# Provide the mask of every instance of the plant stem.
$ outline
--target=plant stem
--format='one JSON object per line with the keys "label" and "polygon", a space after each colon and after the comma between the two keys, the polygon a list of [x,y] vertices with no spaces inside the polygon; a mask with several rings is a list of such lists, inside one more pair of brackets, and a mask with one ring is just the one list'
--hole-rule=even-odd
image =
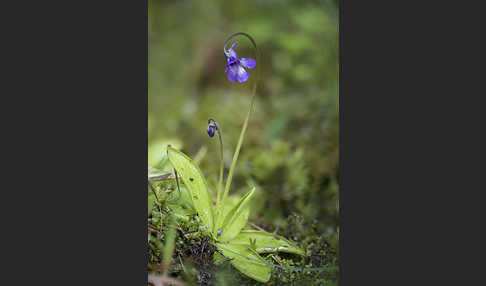
{"label": "plant stem", "polygon": [[223,204],[225,200],[229,191],[230,186],[231,184],[232,178],[236,164],[239,154],[241,146],[243,142],[247,127],[249,118],[253,104],[254,100],[254,97],[255,93],[254,93],[251,98],[250,107],[246,116],[242,130],[240,134],[239,140],[234,154],[233,159],[228,176],[228,177],[223,195]]}
{"label": "plant stem", "polygon": [[[239,155],[240,149],[243,142],[252,108],[253,108],[254,100],[256,94],[256,90],[259,79],[259,72],[260,68],[258,66],[256,69],[256,79],[254,83],[248,112],[244,122],[233,158],[232,162],[227,179],[223,195],[220,216],[222,216],[224,208],[224,203],[228,194],[232,179],[237,160]],[[232,35],[225,41],[223,50],[226,52],[226,46],[229,41],[236,36],[242,35],[248,38],[252,43],[255,49],[256,57],[256,61],[260,66],[259,58],[259,54],[258,49],[256,43],[253,38],[249,35],[243,32],[239,32]]]}
{"label": "plant stem", "polygon": [[216,204],[217,208],[219,207],[221,199],[221,194],[223,182],[224,161],[223,154],[223,149],[222,132],[220,131],[220,127],[218,124],[217,132],[219,140],[220,146],[220,170],[218,183],[217,194],[217,202]]}

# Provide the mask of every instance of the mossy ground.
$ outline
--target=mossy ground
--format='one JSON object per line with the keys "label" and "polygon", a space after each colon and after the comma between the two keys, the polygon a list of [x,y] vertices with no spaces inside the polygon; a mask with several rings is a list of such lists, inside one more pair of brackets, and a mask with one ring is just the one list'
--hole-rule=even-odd
{"label": "mossy ground", "polygon": [[[294,214],[288,217],[288,229],[283,229],[278,233],[294,240],[299,246],[306,250],[307,255],[303,257],[284,253],[275,253],[262,255],[268,263],[276,265],[273,270],[271,279],[266,285],[337,285],[338,271],[334,270],[316,271],[295,271],[284,267],[310,268],[330,267],[338,267],[339,262],[337,250],[331,247],[328,237],[320,235],[316,230],[316,224],[305,221],[299,216]],[[182,280],[188,285],[264,285],[245,276],[239,272],[228,262],[216,265],[213,260],[214,253],[218,251],[211,241],[209,237],[201,234],[194,229],[189,222],[177,225],[177,234],[175,240],[175,247],[168,272],[172,277]],[[161,266],[163,259],[163,246],[165,242],[165,230],[168,226],[168,221],[163,213],[160,221],[160,213],[155,205],[153,216],[148,219],[150,227],[148,249],[148,259],[149,271],[155,273],[162,273],[165,269]],[[160,222],[162,222],[162,232],[160,232]]]}

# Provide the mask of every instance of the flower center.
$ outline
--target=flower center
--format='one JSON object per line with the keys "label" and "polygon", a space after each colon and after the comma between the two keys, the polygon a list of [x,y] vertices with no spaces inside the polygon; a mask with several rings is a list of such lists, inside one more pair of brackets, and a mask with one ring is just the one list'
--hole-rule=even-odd
{"label": "flower center", "polygon": [[236,57],[229,57],[228,60],[228,65],[238,64],[239,63],[239,59]]}

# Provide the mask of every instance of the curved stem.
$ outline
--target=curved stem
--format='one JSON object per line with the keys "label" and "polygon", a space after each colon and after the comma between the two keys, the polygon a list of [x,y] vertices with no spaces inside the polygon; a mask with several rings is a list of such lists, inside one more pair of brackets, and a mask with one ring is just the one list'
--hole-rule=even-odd
{"label": "curved stem", "polygon": [[212,124],[216,131],[218,135],[220,150],[220,171],[219,175],[217,191],[216,206],[219,207],[221,198],[221,194],[223,181],[224,159],[223,154],[223,149],[222,132],[220,129],[220,127],[216,121],[212,118],[211,118],[209,119],[208,120],[208,129],[211,124]]}
{"label": "curved stem", "polygon": [[[229,191],[235,167],[239,154],[241,146],[243,142],[252,108],[253,108],[254,100],[256,94],[256,90],[259,79],[259,72],[260,68],[258,66],[256,69],[256,79],[254,83],[251,97],[249,109],[246,116],[236,149],[233,158],[232,162],[227,179],[223,195],[222,202],[222,208],[224,208],[224,203]],[[260,66],[259,56],[259,52],[256,43],[253,38],[249,35],[243,32],[239,32],[232,35],[225,41],[223,49],[226,55],[227,49],[226,51],[226,46],[230,40],[239,35],[242,35],[248,38],[254,46],[256,55],[256,61]],[[223,212],[221,210],[221,215]]]}

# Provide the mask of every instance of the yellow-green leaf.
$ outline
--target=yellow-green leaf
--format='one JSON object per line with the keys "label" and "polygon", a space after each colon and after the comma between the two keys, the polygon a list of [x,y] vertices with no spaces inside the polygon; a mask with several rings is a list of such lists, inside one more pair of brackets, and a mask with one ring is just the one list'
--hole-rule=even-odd
{"label": "yellow-green leaf", "polygon": [[233,266],[245,275],[257,281],[265,283],[269,281],[271,276],[271,271],[272,267],[270,265],[266,264],[263,258],[249,248],[249,245],[222,243],[216,243],[217,247],[221,250],[226,257],[232,258],[231,263]]}
{"label": "yellow-green leaf", "polygon": [[233,208],[233,207],[237,205],[241,199],[242,198],[238,195],[230,195],[226,198],[225,202],[225,206],[223,215],[223,219]]}
{"label": "yellow-green leaf", "polygon": [[300,248],[285,238],[279,235],[263,231],[251,230],[242,230],[235,238],[231,240],[231,243],[244,244],[251,244],[250,240],[255,241],[256,252],[260,253],[283,252],[296,254],[301,255],[305,255],[305,251]]}
{"label": "yellow-green leaf", "polygon": [[164,139],[153,141],[150,142],[148,146],[148,166],[156,167],[160,167],[159,164],[164,161],[164,154],[167,150],[168,143],[169,144],[170,144],[174,147],[179,149],[183,146],[181,141],[177,139],[172,138],[170,139]]}
{"label": "yellow-green leaf", "polygon": [[194,208],[190,193],[185,186],[181,185],[180,188],[180,193],[177,189],[172,192],[169,198],[169,203],[172,204],[177,204],[191,210],[194,210]]}
{"label": "yellow-green leaf", "polygon": [[199,168],[190,158],[181,152],[171,147],[167,147],[167,152],[169,160],[174,168],[175,168],[178,174],[191,196],[192,204],[203,224],[205,224],[209,232],[212,232],[213,226],[213,209],[212,200],[208,190],[207,182]]}
{"label": "yellow-green leaf", "polygon": [[181,220],[182,221],[187,222],[190,220],[190,216],[194,214],[194,211],[190,209],[184,208],[180,205],[176,204],[169,204],[168,207],[170,208],[171,212],[171,213],[177,220]]}
{"label": "yellow-green leaf", "polygon": [[[221,227],[221,235],[217,237],[219,241],[228,241],[236,237],[241,230],[245,225],[248,219],[250,208],[249,202],[255,190],[254,186],[248,193],[244,195],[234,207],[226,214],[225,218]],[[219,231],[215,229],[215,233]]]}

